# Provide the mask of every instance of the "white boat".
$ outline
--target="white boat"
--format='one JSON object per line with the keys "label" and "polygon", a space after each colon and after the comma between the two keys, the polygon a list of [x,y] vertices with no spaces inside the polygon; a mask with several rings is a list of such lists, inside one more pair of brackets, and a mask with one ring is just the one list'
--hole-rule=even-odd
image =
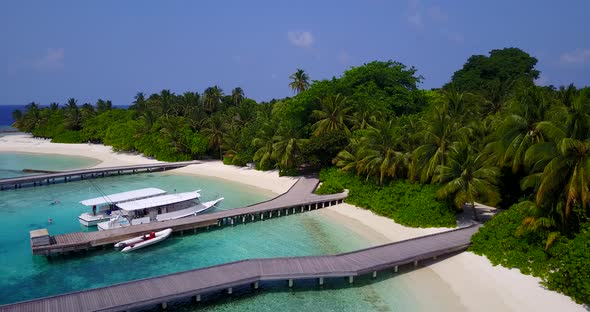
{"label": "white boat", "polygon": [[106,230],[135,225],[153,222],[177,219],[194,215],[205,211],[213,207],[224,198],[220,198],[212,201],[201,203],[199,201],[200,195],[198,190],[193,192],[189,192],[159,196],[141,200],[127,202],[116,205],[120,212],[108,221],[102,222],[97,224],[99,230]]}
{"label": "white boat", "polygon": [[156,188],[145,188],[136,190],[113,194],[103,196],[82,201],[79,203],[88,207],[92,207],[92,212],[82,214],[78,217],[81,224],[88,227],[96,225],[101,222],[107,221],[114,217],[113,212],[117,210],[116,205],[121,203],[143,199],[165,194],[166,191]]}
{"label": "white boat", "polygon": [[158,232],[151,232],[147,234],[137,237],[122,241],[115,244],[115,248],[122,248],[121,252],[128,252],[148,246],[162,241],[169,237],[173,230],[169,228]]}

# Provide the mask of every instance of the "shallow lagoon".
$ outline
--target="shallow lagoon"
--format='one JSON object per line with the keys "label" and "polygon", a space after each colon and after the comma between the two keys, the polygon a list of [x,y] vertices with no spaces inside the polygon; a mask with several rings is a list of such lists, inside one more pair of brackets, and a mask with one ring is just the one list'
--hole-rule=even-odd
{"label": "shallow lagoon", "polygon": [[[31,255],[28,236],[30,230],[47,227],[52,235],[88,229],[78,223],[77,216],[88,209],[77,203],[84,199],[100,196],[100,192],[113,193],[151,186],[174,192],[202,189],[203,201],[222,196],[226,198],[217,209],[231,209],[271,198],[272,194],[259,189],[223,180],[164,172],[111,177],[0,192],[0,277],[0,304],[8,303],[107,285],[249,258],[334,254],[370,246],[371,242],[324,216],[313,212],[273,219],[184,236],[175,235],[160,244],[128,254],[119,253],[112,249],[98,250],[79,255],[49,259]],[[381,274],[377,282],[370,282],[368,278],[359,278],[351,288],[342,279],[328,279],[322,291],[315,291],[317,281],[296,282],[296,287],[290,290],[281,283],[265,284],[263,290],[254,295],[247,289],[237,289],[233,297],[213,293],[208,302],[199,306],[188,304],[171,304],[171,308],[186,311],[196,310],[227,311],[249,310],[270,311],[313,308],[331,311],[373,311],[441,309],[458,310],[457,302],[448,302],[453,296],[440,281],[425,269],[395,276]],[[424,280],[446,297],[426,302],[419,296]],[[58,199],[60,204],[51,204]],[[52,155],[46,158],[60,158]],[[49,225],[48,218],[54,221]]]}

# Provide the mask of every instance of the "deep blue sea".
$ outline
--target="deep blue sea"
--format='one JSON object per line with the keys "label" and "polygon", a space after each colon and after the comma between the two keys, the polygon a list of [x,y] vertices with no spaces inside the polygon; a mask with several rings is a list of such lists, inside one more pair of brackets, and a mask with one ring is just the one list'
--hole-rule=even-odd
{"label": "deep blue sea", "polygon": [[8,127],[12,125],[14,121],[12,118],[12,114],[14,110],[19,109],[24,113],[25,107],[25,105],[0,105],[0,131],[2,127],[3,128]]}

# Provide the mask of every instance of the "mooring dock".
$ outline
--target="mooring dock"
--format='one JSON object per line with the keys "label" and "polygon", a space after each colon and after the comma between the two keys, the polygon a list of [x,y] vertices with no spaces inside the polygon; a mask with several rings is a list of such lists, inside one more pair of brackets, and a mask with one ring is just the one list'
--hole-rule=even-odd
{"label": "mooring dock", "polygon": [[270,200],[246,207],[232,209],[173,220],[144,224],[104,231],[86,232],[78,232],[52,236],[44,229],[31,231],[31,244],[33,255],[51,255],[79,251],[85,251],[97,247],[108,245],[153,231],[158,231],[168,228],[172,228],[173,232],[197,231],[198,229],[213,226],[231,225],[262,220],[270,218],[283,216],[322,208],[341,203],[347,196],[347,192],[330,195],[317,195],[313,193],[319,182],[317,177],[307,176],[301,178],[285,193]]}
{"label": "mooring dock", "polygon": [[169,301],[192,298],[193,301],[200,301],[202,295],[225,290],[231,295],[233,288],[251,284],[253,288],[258,288],[261,281],[285,281],[289,287],[293,287],[294,281],[305,279],[317,279],[319,284],[323,284],[325,278],[347,278],[349,283],[353,283],[354,277],[365,274],[371,274],[374,278],[379,271],[391,269],[396,273],[399,266],[413,263],[415,267],[419,261],[433,258],[464,250],[469,246],[471,236],[479,230],[480,224],[473,224],[466,227],[440,233],[336,255],[261,259],[250,259],[172,274],[128,282],[100,288],[76,292],[1,306],[0,311],[118,311],[152,307],[158,305],[165,309]]}
{"label": "mooring dock", "polygon": [[58,183],[62,182],[67,183],[68,181],[79,180],[109,176],[142,172],[146,172],[161,171],[179,168],[194,164],[198,164],[198,161],[187,161],[183,162],[160,163],[136,165],[96,168],[77,170],[66,171],[60,172],[18,177],[14,178],[0,179],[0,190],[5,190],[7,189]]}

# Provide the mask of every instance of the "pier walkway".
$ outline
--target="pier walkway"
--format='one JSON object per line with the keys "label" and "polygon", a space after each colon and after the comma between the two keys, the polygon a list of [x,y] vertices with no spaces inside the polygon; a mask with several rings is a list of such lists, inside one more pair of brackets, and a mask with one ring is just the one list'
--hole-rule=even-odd
{"label": "pier walkway", "polygon": [[347,192],[330,195],[317,195],[313,193],[319,182],[318,178],[311,176],[301,177],[286,193],[285,193],[270,200],[246,207],[232,209],[173,220],[155,222],[110,230],[90,232],[78,232],[52,236],[45,230],[31,231],[31,243],[33,255],[47,255],[62,254],[74,251],[83,251],[97,247],[109,245],[153,231],[159,231],[170,227],[175,232],[196,231],[200,228],[206,228],[212,226],[226,226],[284,216],[322,208],[341,203],[347,196]]}
{"label": "pier walkway", "polygon": [[109,176],[116,174],[127,174],[141,172],[148,172],[168,170],[188,166],[186,165],[198,164],[198,161],[187,161],[185,162],[159,163],[150,164],[132,165],[112,167],[94,168],[78,170],[64,171],[56,173],[51,173],[10,178],[4,179],[0,179],[0,190],[30,186],[45,185],[61,182],[67,183],[69,181]]}
{"label": "pier walkway", "polygon": [[470,237],[479,230],[480,224],[473,224],[463,228],[337,255],[256,259],[245,260],[167,275],[128,282],[95,289],[76,292],[8,305],[0,306],[0,311],[118,311],[152,307],[158,305],[165,309],[169,301],[191,298],[195,301],[200,301],[202,295],[218,291],[226,291],[231,295],[233,288],[249,284],[258,289],[260,281],[286,281],[290,288],[295,280],[308,279],[317,279],[321,286],[326,278],[348,278],[349,283],[353,283],[354,276],[371,273],[374,278],[380,270],[392,269],[397,272],[398,266],[412,263],[417,266],[418,261],[433,258],[466,249],[470,243]]}

